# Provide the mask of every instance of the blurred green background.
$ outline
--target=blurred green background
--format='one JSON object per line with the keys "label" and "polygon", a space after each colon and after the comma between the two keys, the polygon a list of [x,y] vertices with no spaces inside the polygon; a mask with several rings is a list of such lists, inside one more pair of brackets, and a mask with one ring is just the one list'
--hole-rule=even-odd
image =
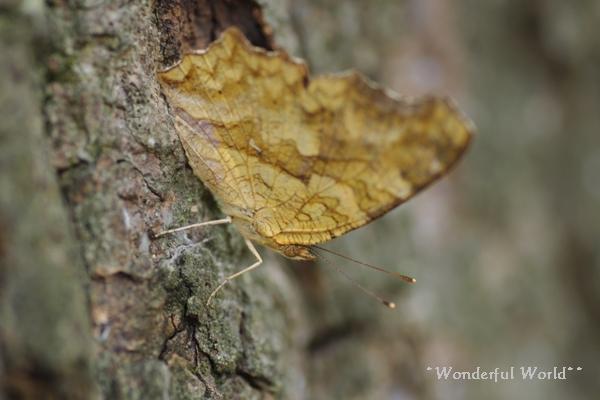
{"label": "blurred green background", "polygon": [[[314,73],[356,68],[403,94],[450,94],[477,125],[478,134],[467,156],[446,179],[376,222],[335,241],[330,247],[364,261],[392,268],[417,278],[417,284],[411,287],[338,259],[333,259],[369,287],[396,300],[400,308],[395,312],[379,307],[335,273],[306,279],[306,292],[315,299],[313,325],[326,331],[324,340],[314,344],[310,368],[316,398],[563,399],[591,399],[599,393],[600,346],[600,3],[592,0],[572,2],[556,0],[521,1],[431,0],[393,1],[328,1],[306,0],[291,3],[293,25],[299,37],[296,53],[307,58]],[[507,382],[438,380],[426,367],[451,366],[457,371],[532,366],[542,369],[565,366],[582,367],[584,371],[568,373],[567,381],[523,381],[519,375]]]}

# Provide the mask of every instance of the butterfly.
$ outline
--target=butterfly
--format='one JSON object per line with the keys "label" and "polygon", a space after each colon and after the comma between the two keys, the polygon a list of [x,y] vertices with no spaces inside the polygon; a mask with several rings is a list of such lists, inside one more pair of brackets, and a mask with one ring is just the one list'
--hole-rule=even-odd
{"label": "butterfly", "polygon": [[473,134],[473,125],[449,99],[437,97],[413,98],[403,97],[382,88],[355,71],[310,78],[307,65],[282,51],[269,51],[253,46],[237,28],[231,27],[205,49],[184,55],[179,63],[157,74],[171,110],[176,130],[193,171],[213,194],[226,218],[193,225],[198,226],[232,222],[237,227],[257,261],[243,270],[228,277],[211,295],[209,299],[228,281],[260,265],[262,260],[252,243],[261,244],[293,259],[315,260],[315,246],[369,223],[404,202],[448,172],[466,150]]}

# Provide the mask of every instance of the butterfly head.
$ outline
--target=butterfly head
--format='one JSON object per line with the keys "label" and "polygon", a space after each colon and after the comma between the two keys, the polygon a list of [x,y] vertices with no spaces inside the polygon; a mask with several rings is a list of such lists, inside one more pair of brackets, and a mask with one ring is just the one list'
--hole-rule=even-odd
{"label": "butterfly head", "polygon": [[278,225],[268,219],[255,214],[251,218],[237,214],[232,216],[232,221],[236,226],[242,235],[254,242],[270,248],[291,259],[310,261],[317,259],[315,253],[311,250],[310,246],[298,244],[284,244],[278,243],[275,239],[276,234],[280,232]]}
{"label": "butterfly head", "polygon": [[284,245],[280,246],[278,250],[286,257],[292,259],[310,261],[315,260],[316,258],[315,254],[311,251],[310,247],[301,245],[295,245],[292,244],[288,245]]}

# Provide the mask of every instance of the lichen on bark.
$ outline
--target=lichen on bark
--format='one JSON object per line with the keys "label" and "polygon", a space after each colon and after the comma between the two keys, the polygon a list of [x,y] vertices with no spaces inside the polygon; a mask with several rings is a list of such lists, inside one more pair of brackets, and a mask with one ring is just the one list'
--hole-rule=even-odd
{"label": "lichen on bark", "polygon": [[[3,124],[3,164],[12,168],[3,180],[2,227],[16,232],[9,237],[3,234],[2,295],[2,341],[7,393],[29,395],[28,389],[56,385],[57,398],[241,398],[292,397],[292,382],[299,374],[296,312],[290,311],[296,294],[287,276],[271,266],[224,289],[209,309],[205,304],[209,292],[228,274],[242,268],[249,260],[239,236],[231,227],[216,227],[154,240],[152,233],[168,227],[219,217],[219,209],[188,167],[154,74],[168,61],[169,54],[159,32],[160,2],[41,5],[34,18],[45,22],[43,36],[26,28],[33,21],[16,4],[11,15],[2,15],[3,54],[15,54],[10,63],[3,62],[3,110],[19,110]],[[235,18],[258,30],[261,25],[246,5],[214,1],[195,4],[209,17],[205,26],[194,27],[200,36]],[[47,383],[38,380],[36,373],[50,373]],[[17,97],[6,97],[13,90]]]}

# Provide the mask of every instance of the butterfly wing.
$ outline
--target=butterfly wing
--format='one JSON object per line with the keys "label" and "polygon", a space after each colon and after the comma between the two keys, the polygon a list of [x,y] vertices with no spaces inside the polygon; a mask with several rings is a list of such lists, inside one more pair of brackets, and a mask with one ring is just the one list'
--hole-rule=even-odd
{"label": "butterfly wing", "polygon": [[160,75],[166,95],[175,113],[178,133],[195,172],[215,195],[225,213],[251,221],[258,235],[277,245],[321,243],[365,224],[405,201],[449,170],[465,150],[471,137],[471,125],[448,100],[435,98],[412,101],[397,97],[377,87],[356,73],[318,77],[309,82],[306,66],[281,52],[268,52],[251,46],[239,31],[231,27],[205,51],[185,56],[181,63]]}

